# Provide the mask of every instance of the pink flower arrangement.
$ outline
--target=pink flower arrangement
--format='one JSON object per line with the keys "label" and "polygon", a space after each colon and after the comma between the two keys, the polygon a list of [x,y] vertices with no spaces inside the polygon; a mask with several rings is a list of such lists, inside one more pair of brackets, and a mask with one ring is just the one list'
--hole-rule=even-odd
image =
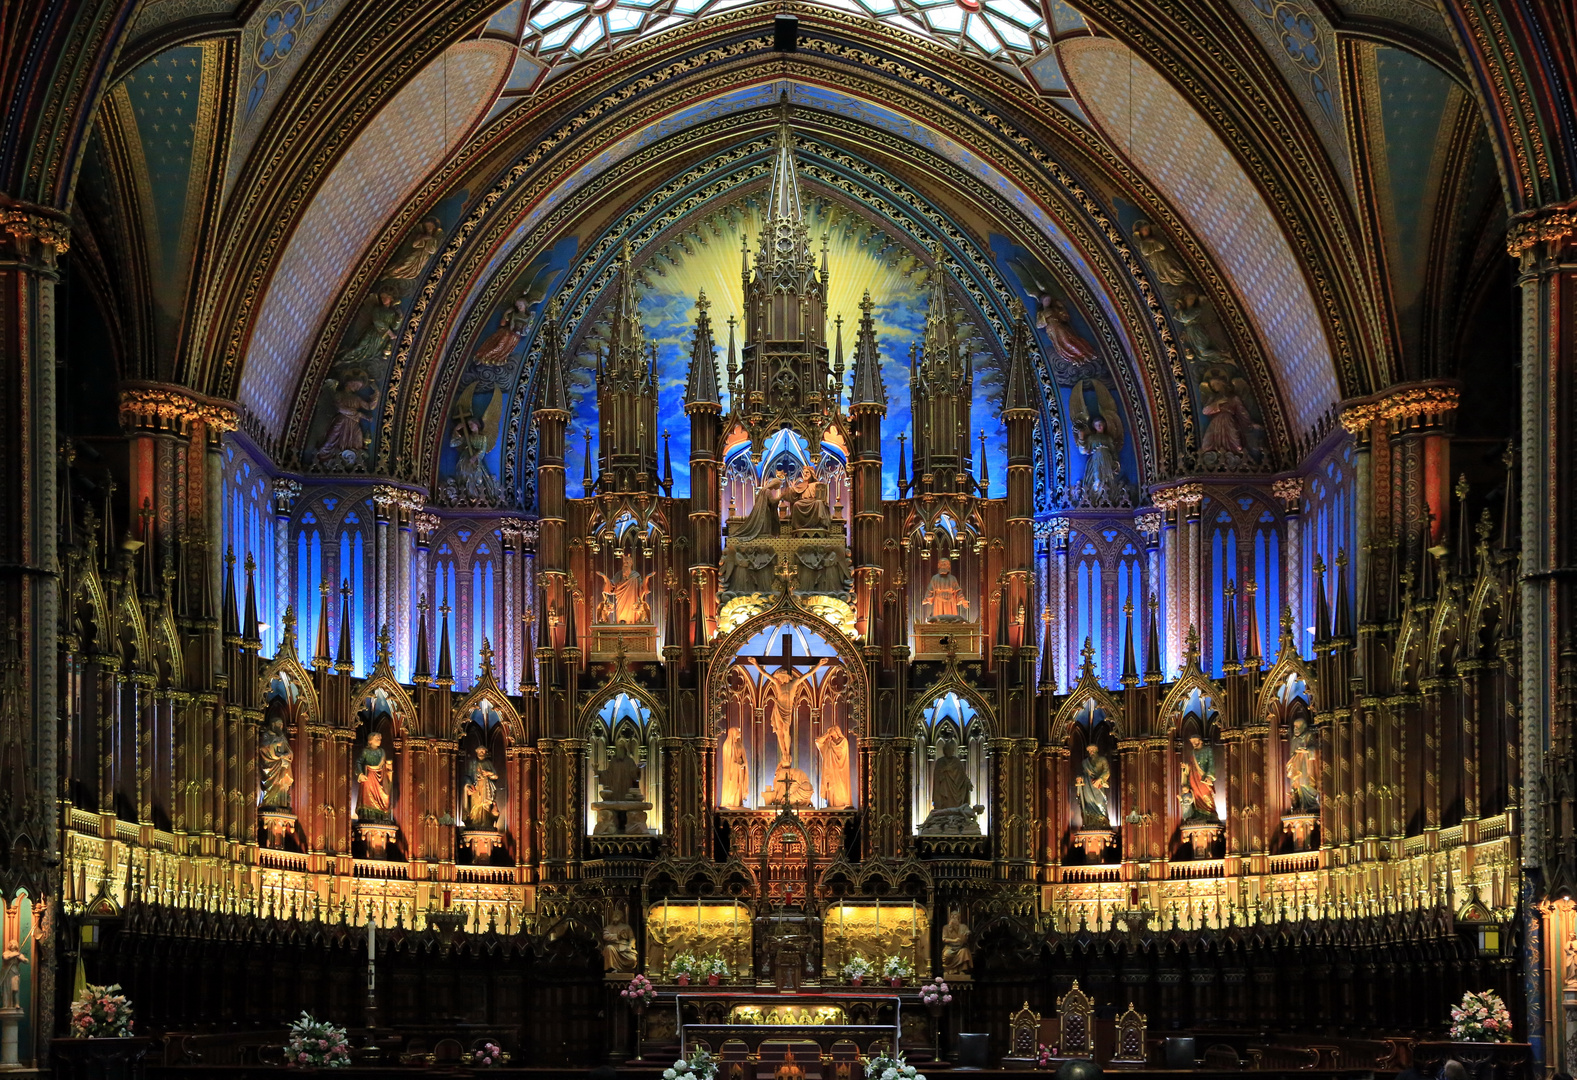
{"label": "pink flower arrangement", "polygon": [[86,986],[83,997],[72,1002],[69,1032],[73,1038],[116,1038],[132,1036],[133,1010],[127,998],[122,994],[119,983],[106,986]]}
{"label": "pink flower arrangement", "polygon": [[350,1066],[346,1029],[317,1020],[303,1011],[299,1019],[290,1025],[289,1036],[285,1049],[285,1058],[287,1065],[294,1067],[339,1068]]}
{"label": "pink flower arrangement", "polygon": [[472,1058],[473,1064],[477,1067],[490,1067],[500,1064],[504,1057],[499,1047],[491,1042],[485,1042],[482,1047],[473,1051]]}
{"label": "pink flower arrangement", "polygon": [[1512,1023],[1508,1009],[1503,1001],[1495,992],[1486,990],[1481,992],[1469,992],[1465,994],[1460,1005],[1451,1009],[1450,1037],[1453,1041],[1476,1042],[1510,1042],[1512,1037]]}
{"label": "pink flower arrangement", "polygon": [[938,1007],[951,1004],[953,999],[950,989],[943,979],[935,979],[919,988],[920,1002],[928,1007],[934,1006]]}
{"label": "pink flower arrangement", "polygon": [[620,995],[631,1008],[641,1008],[650,1004],[656,998],[656,991],[654,986],[647,977],[641,974],[636,974],[625,989],[620,991]]}
{"label": "pink flower arrangement", "polygon": [[1037,1066],[1044,1068],[1050,1066],[1051,1060],[1055,1053],[1055,1048],[1049,1047],[1045,1044],[1038,1044],[1037,1059]]}

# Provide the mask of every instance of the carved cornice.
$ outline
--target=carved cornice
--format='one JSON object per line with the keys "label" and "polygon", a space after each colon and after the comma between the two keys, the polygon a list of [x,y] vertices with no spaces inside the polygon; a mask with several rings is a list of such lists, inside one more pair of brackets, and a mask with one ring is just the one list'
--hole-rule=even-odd
{"label": "carved cornice", "polygon": [[1432,424],[1445,423],[1453,417],[1460,397],[1459,387],[1455,383],[1435,382],[1393,387],[1375,396],[1343,402],[1340,422],[1346,431],[1356,436],[1369,432],[1376,420],[1383,421],[1395,428],[1419,423]]}
{"label": "carved cornice", "polygon": [[234,403],[196,394],[182,387],[139,383],[122,385],[119,408],[122,427],[128,434],[138,430],[187,435],[193,425],[202,424],[211,435],[236,430],[239,424],[239,413]]}

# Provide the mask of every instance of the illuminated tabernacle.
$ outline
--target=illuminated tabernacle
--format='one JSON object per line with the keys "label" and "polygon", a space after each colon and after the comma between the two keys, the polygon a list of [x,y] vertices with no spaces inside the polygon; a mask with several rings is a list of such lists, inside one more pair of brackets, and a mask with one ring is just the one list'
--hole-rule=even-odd
{"label": "illuminated tabernacle", "polygon": [[635,1080],[906,1080],[955,1071],[1193,1071],[1546,1080],[1577,1065],[1577,15],[1527,0],[41,0],[0,8],[0,448],[0,1068],[104,1080],[348,1067],[372,1075],[482,1068]]}

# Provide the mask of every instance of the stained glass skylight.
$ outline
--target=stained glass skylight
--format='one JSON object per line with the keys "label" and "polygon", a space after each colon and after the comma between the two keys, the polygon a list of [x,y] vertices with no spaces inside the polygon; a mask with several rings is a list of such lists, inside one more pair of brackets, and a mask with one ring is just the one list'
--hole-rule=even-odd
{"label": "stained glass skylight", "polygon": [[[756,4],[766,13],[774,9],[759,0],[511,0],[489,22],[483,36],[507,39],[518,48],[517,61],[498,106],[529,95],[578,62],[611,52],[654,34],[725,11]],[[822,6],[881,22],[987,60],[1048,93],[1066,90],[1051,47],[1056,35],[1085,31],[1081,18],[1061,0],[815,0]]]}

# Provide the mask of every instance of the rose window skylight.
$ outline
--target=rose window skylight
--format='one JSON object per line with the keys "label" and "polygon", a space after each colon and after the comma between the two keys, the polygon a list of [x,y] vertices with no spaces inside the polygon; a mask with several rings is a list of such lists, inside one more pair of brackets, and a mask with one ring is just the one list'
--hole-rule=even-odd
{"label": "rose window skylight", "polygon": [[[765,21],[775,9],[757,0],[513,0],[490,20],[484,35],[508,39],[519,49],[515,67],[503,97],[525,97],[568,68],[668,29],[726,11],[753,5],[761,7]],[[1049,53],[1056,31],[1067,31],[1078,16],[1059,0],[816,0],[820,5],[890,25],[988,61],[1048,92],[1064,88],[1054,57]]]}

